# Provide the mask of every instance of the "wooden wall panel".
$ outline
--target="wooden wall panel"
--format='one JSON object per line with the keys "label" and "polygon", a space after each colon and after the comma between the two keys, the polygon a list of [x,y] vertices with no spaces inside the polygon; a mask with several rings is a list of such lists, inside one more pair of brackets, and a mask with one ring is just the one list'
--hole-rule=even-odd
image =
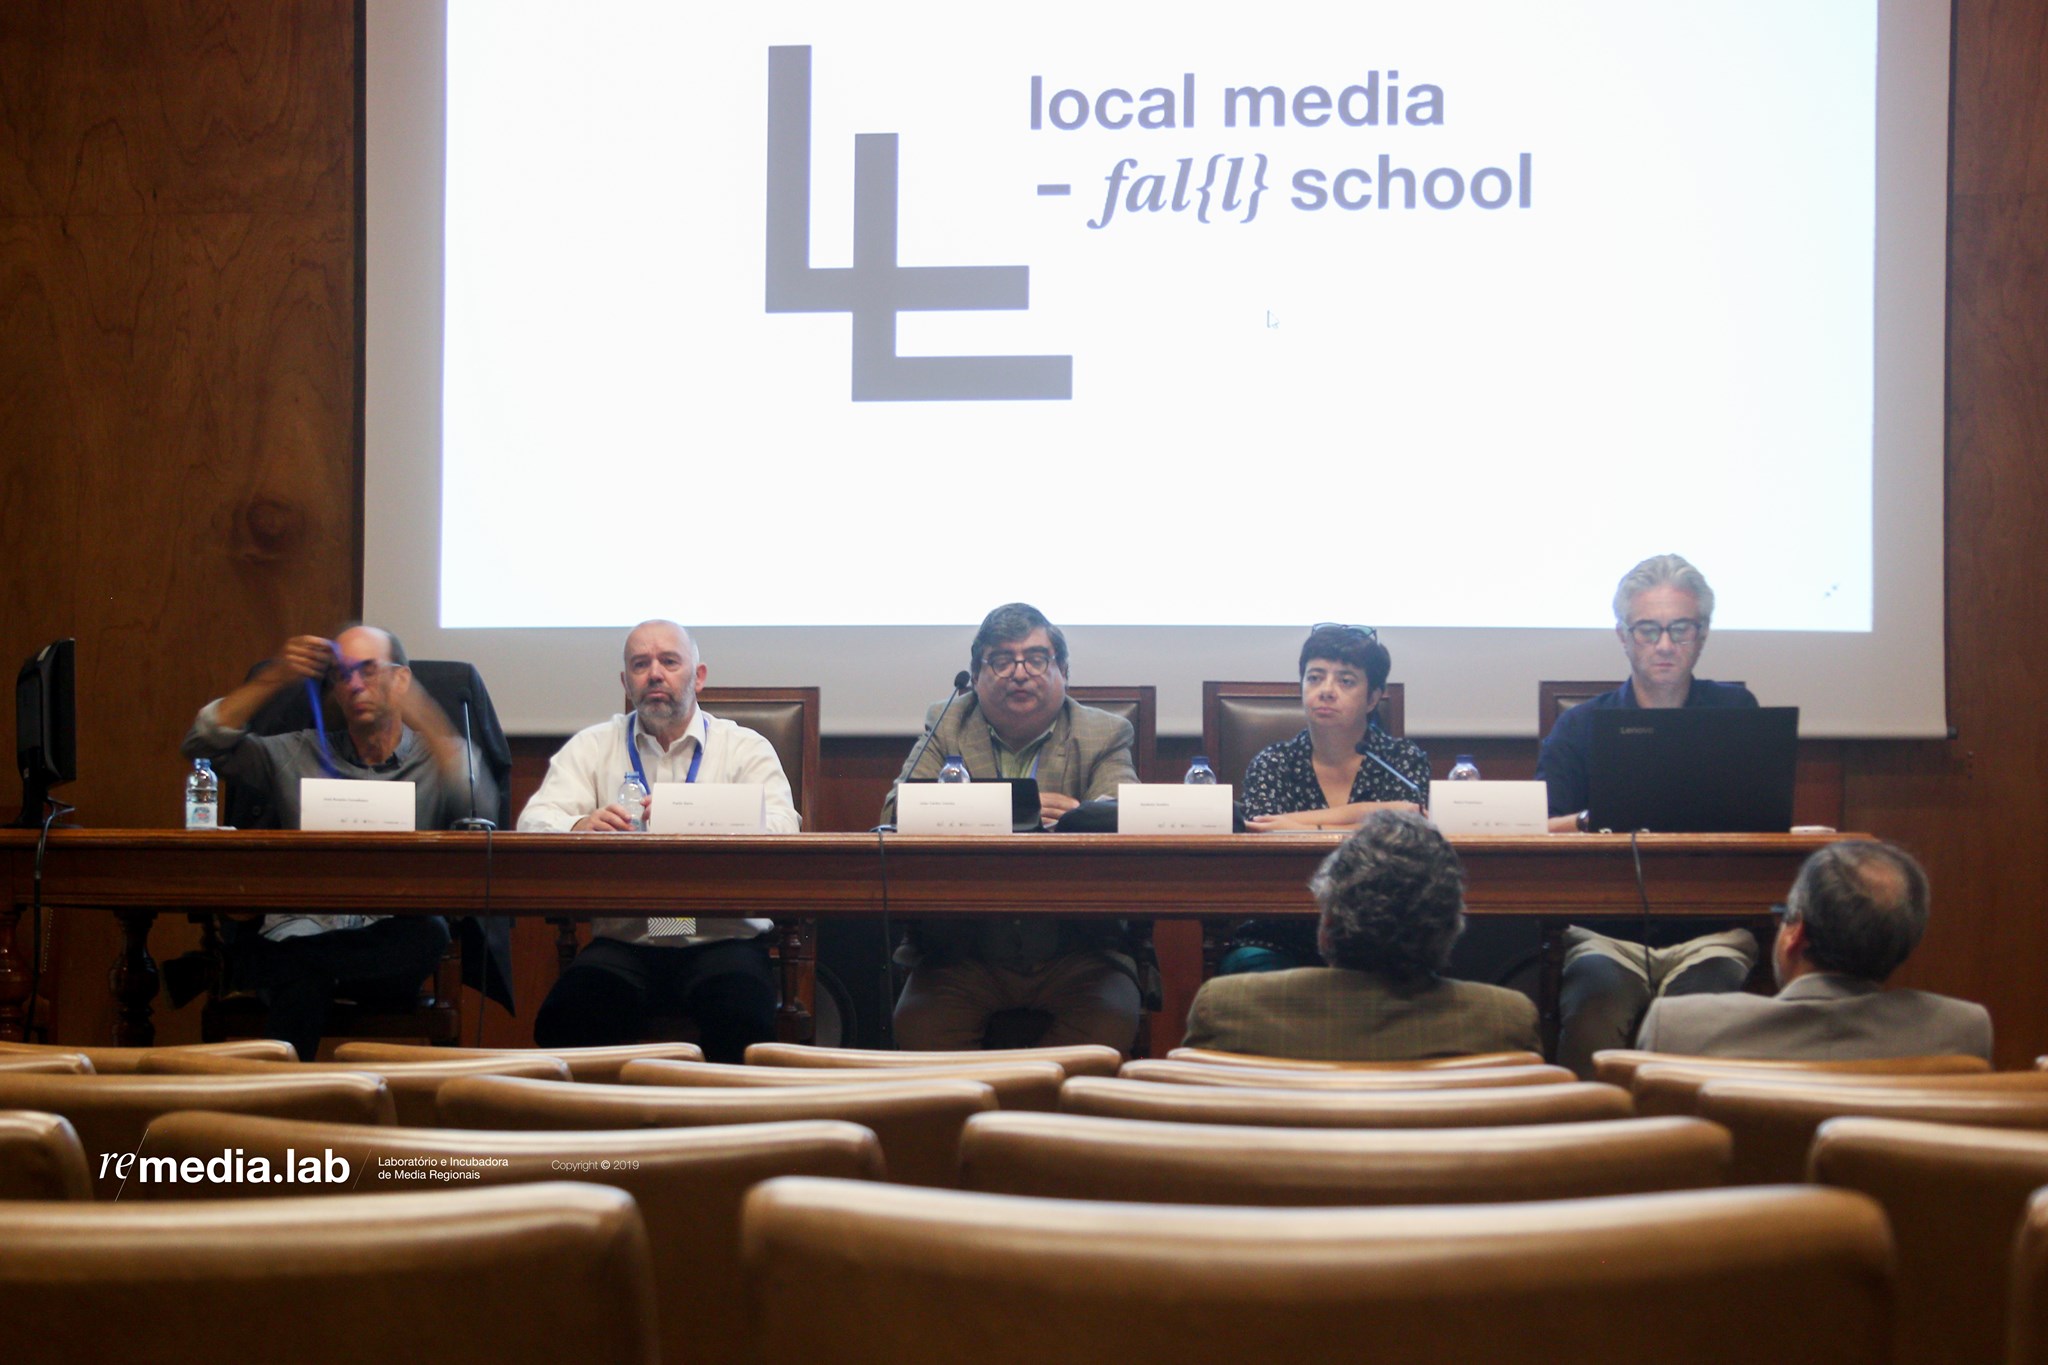
{"label": "wooden wall panel", "polygon": [[[356,594],[354,56],[355,14],[348,0],[239,4],[142,0],[120,4],[10,3],[0,13],[0,251],[0,441],[7,552],[0,566],[0,660],[9,668],[51,637],[78,637],[79,782],[61,791],[85,824],[165,826],[180,818],[178,741],[196,709],[294,630],[328,628],[351,613]],[[103,982],[114,939],[106,919],[84,916],[56,925],[61,1030],[68,1039],[105,1038],[111,1032]],[[190,1021],[167,1018],[166,1036],[180,1036]]]}

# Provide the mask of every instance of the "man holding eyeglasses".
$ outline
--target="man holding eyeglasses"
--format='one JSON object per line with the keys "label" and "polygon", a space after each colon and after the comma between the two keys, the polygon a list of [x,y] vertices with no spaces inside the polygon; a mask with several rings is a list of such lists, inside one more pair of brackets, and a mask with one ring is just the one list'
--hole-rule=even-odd
{"label": "man holding eyeglasses", "polygon": [[[280,828],[297,829],[301,818],[300,779],[325,777],[410,782],[414,787],[416,829],[443,829],[474,810],[494,808],[497,796],[487,767],[477,766],[473,808],[466,748],[439,709],[415,682],[398,638],[375,626],[355,625],[330,639],[294,636],[248,682],[202,709],[182,745],[186,758],[209,760],[225,781],[260,787]],[[230,949],[230,981],[266,1000],[270,1034],[293,1043],[303,1061],[315,1059],[331,998],[411,1000],[450,940],[449,924],[439,916],[386,916],[363,913],[266,915],[258,933],[235,936]],[[279,735],[251,734],[248,727],[274,697],[309,683],[323,687],[341,714],[343,727],[330,735],[322,728]]]}
{"label": "man holding eyeglasses", "polygon": [[[914,1051],[982,1048],[992,1015],[1015,1010],[1042,1011],[1053,1021],[1037,1042],[1043,1045],[1102,1043],[1128,1052],[1135,1038],[1140,1000],[1135,965],[1124,948],[1122,922],[1033,916],[936,920],[911,925],[901,959],[913,967],[894,1014],[897,1042]],[[1136,782],[1133,727],[1118,716],[1073,702],[1066,694],[1069,662],[1066,638],[1040,611],[1024,603],[1010,603],[987,614],[970,647],[972,695],[951,705],[933,704],[924,723],[931,740],[916,743],[896,782],[934,779],[948,755],[958,755],[976,781],[1036,778],[1043,819],[1048,825],[1083,801],[1114,795],[1121,783]],[[896,789],[893,785],[881,811],[884,823],[894,820]]]}
{"label": "man holding eyeglasses", "polygon": [[[1560,717],[1541,748],[1536,776],[1547,783],[1551,831],[1564,833],[1586,830],[1593,714],[1604,709],[1705,707],[1755,708],[1758,700],[1744,687],[1696,678],[1694,671],[1708,635],[1715,594],[1699,570],[1681,556],[1667,553],[1641,561],[1619,582],[1613,601],[1617,637],[1630,664],[1630,677],[1615,689],[1572,708]],[[1639,1020],[1654,998],[1740,989],[1758,958],[1755,937],[1740,927],[1693,938],[1697,925],[1652,927],[1650,943],[1641,944],[1576,927],[1568,930],[1557,1063],[1589,1077],[1596,1050],[1631,1047]]]}

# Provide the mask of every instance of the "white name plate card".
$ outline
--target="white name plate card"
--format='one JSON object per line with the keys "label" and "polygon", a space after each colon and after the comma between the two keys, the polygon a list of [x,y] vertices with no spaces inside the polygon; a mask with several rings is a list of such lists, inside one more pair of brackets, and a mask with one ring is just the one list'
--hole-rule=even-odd
{"label": "white name plate card", "polygon": [[751,834],[765,831],[765,789],[762,783],[680,783],[658,782],[652,786],[648,831],[663,834]]}
{"label": "white name plate card", "polygon": [[1233,788],[1227,785],[1121,784],[1118,789],[1118,832],[1124,834],[1177,834],[1202,835],[1231,833]]}
{"label": "white name plate card", "polygon": [[407,781],[302,778],[300,786],[300,828],[305,831],[414,831],[416,827],[415,783]]}
{"label": "white name plate card", "polygon": [[1525,835],[1546,833],[1548,816],[1547,784],[1540,781],[1431,781],[1429,816],[1444,835]]}
{"label": "white name plate card", "polygon": [[963,783],[905,783],[898,786],[896,823],[899,833],[915,835],[947,834],[984,835],[1013,833],[1011,784],[991,781]]}

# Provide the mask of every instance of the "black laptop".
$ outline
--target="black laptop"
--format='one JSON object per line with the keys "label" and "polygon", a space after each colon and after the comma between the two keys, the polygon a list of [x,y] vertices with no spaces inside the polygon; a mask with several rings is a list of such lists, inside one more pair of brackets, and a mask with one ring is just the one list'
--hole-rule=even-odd
{"label": "black laptop", "polygon": [[1799,712],[1797,707],[1640,709],[1618,707],[1593,713],[1589,781],[1589,823],[1594,830],[1671,832],[1786,832],[1792,823]]}

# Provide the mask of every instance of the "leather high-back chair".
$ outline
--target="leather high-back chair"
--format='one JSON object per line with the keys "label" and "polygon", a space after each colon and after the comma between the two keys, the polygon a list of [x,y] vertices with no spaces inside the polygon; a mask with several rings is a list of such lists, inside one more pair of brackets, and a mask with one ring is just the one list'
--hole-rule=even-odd
{"label": "leather high-back chair", "polygon": [[[665,1291],[658,1306],[663,1361],[670,1363],[754,1360],[739,1266],[740,1207],[747,1189],[768,1177],[800,1174],[874,1180],[883,1178],[881,1147],[872,1132],[848,1122],[816,1121],[695,1128],[566,1133],[357,1127],[202,1113],[182,1113],[156,1120],[143,1141],[145,1155],[209,1158],[233,1150],[277,1164],[288,1153],[331,1152],[359,1170],[378,1158],[444,1160],[477,1176],[473,1188],[567,1180],[613,1186],[633,1196],[647,1227],[655,1281]],[[186,1197],[233,1198],[261,1195],[265,1185],[228,1184],[185,1190]],[[367,1178],[349,1192],[401,1193],[419,1186]],[[270,1192],[315,1195],[341,1194],[342,1187],[308,1183]]]}
{"label": "leather high-back chair", "polygon": [[1717,1190],[1480,1206],[1317,1209],[1212,1208],[1051,1200],[798,1178],[769,1181],[749,1194],[744,1214],[745,1274],[767,1361],[830,1359],[838,1365],[899,1365],[906,1361],[1059,1361],[1066,1365],[1275,1360],[1297,1365],[1520,1364],[1534,1358],[1586,1365],[1701,1365],[1728,1360],[1734,1330],[1786,1359],[1869,1365],[1890,1360],[1891,1254],[1881,1210],[1863,1197],[1829,1189]]}
{"label": "leather high-back chair", "polygon": [[663,1059],[703,1062],[702,1050],[694,1043],[660,1043],[547,1049],[485,1048],[438,1048],[371,1042],[350,1042],[335,1048],[335,1062],[425,1061],[466,1057],[547,1057],[561,1060],[568,1069],[569,1079],[588,1082],[617,1083],[621,1070],[632,1060]]}
{"label": "leather high-back chair", "polygon": [[570,1077],[566,1063],[550,1055],[459,1057],[421,1061],[304,1063],[172,1054],[145,1059],[142,1074],[181,1075],[280,1075],[361,1074],[381,1077],[391,1093],[396,1123],[415,1126],[432,1126],[436,1120],[439,1088],[454,1078],[477,1075],[501,1075],[568,1081]]}
{"label": "leather high-back chair", "polygon": [[381,1078],[360,1074],[194,1076],[186,1075],[49,1075],[0,1073],[0,1109],[33,1109],[67,1118],[81,1141],[99,1198],[114,1198],[135,1171],[107,1158],[134,1154],[150,1121],[165,1114],[191,1108],[352,1123],[390,1125],[396,1117],[390,1092]]}
{"label": "leather high-back chair", "polygon": [[1061,1091],[1060,1112],[1169,1122],[1286,1127],[1464,1127],[1573,1122],[1632,1117],[1635,1112],[1627,1092],[1593,1082],[1480,1089],[1364,1091],[1174,1085],[1114,1078],[1070,1078]]}
{"label": "leather high-back chair", "polygon": [[701,1089],[557,1082],[478,1076],[451,1081],[440,1091],[441,1124],[446,1127],[537,1130],[670,1128],[828,1118],[857,1123],[877,1134],[891,1181],[946,1186],[956,1181],[959,1132],[971,1114],[995,1110],[996,1099],[988,1084],[960,1079],[920,1080],[902,1083],[794,1086],[769,1089]]}
{"label": "leather high-back chair", "polygon": [[1735,1146],[1730,1180],[1740,1184],[1792,1182],[1804,1178],[1814,1135],[1823,1123],[1837,1117],[1859,1116],[1915,1120],[1992,1128],[2048,1130],[2048,1090],[1966,1089],[1953,1085],[1840,1085],[1804,1088],[1788,1084],[1716,1079],[1700,1089],[1695,1107],[1699,1116],[1728,1128]]}
{"label": "leather high-back chair", "polygon": [[[1203,747],[1219,780],[1242,791],[1249,762],[1266,746],[1294,738],[1304,727],[1300,682],[1252,682],[1204,681],[1203,686]],[[1376,714],[1382,728],[1397,738],[1405,734],[1405,691],[1403,683],[1389,682]]]}
{"label": "leather high-back chair", "polygon": [[[450,947],[410,1007],[335,1001],[327,1018],[328,1037],[420,1038],[432,1043],[453,1044],[461,1035],[461,986],[470,985],[512,1010],[509,918],[452,920]],[[408,665],[414,681],[445,713],[458,736],[467,722],[478,766],[491,777],[498,799],[475,813],[503,829],[511,829],[511,751],[489,693],[478,670],[469,662],[414,659]],[[210,960],[208,998],[201,1010],[201,1035],[208,1043],[262,1035],[268,1009],[259,998],[226,989],[227,958],[232,950],[214,916],[192,916],[204,926],[203,951]],[[250,720],[249,731],[261,735],[289,734],[311,728],[315,717],[304,687],[286,687]],[[248,785],[224,783],[223,822],[241,829],[276,828],[266,792]],[[323,699],[321,722],[331,736],[346,727],[331,701]]]}
{"label": "leather high-back chair", "polygon": [[1135,733],[1133,764],[1140,782],[1149,783],[1172,781],[1179,775],[1161,773],[1158,769],[1157,751],[1156,688],[1151,685],[1091,685],[1067,687],[1067,694],[1079,703],[1111,713],[1131,723]]}
{"label": "leather high-back chair", "polygon": [[[747,1048],[747,1065],[773,1068],[880,1067],[905,1068],[949,1068],[959,1066],[968,1056],[958,1052],[927,1052],[811,1047],[797,1047],[785,1044],[756,1044]],[[1073,1045],[1007,1050],[1002,1055],[1003,1062],[1050,1061],[1060,1066],[1067,1076],[1114,1076],[1124,1059],[1116,1049],[1101,1045]]]}
{"label": "leather high-back chair", "polygon": [[1056,1114],[998,1113],[970,1118],[961,1143],[961,1186],[979,1191],[1053,1198],[1266,1206],[1467,1203],[1573,1198],[1713,1187],[1725,1184],[1731,1148],[1726,1131],[1698,1119],[1648,1119],[1467,1129],[1306,1129],[1239,1126],[1221,1128]]}
{"label": "leather high-back chair", "polygon": [[1175,1061],[1140,1059],[1125,1063],[1118,1074],[1126,1079],[1178,1085],[1237,1087],[1270,1087],[1290,1090],[1382,1092],[1397,1090],[1467,1089],[1509,1086],[1538,1086],[1574,1083],[1577,1077],[1566,1068],[1538,1064],[1475,1069],[1390,1071],[1269,1069]]}
{"label": "leather high-back chair", "polygon": [[2034,1190],[2048,1184],[2048,1133],[1992,1130],[1931,1123],[1853,1117],[1829,1119],[1819,1129],[1810,1148],[1809,1172],[1813,1181],[1865,1193],[1884,1206],[1892,1231],[1899,1265],[1898,1356],[1901,1365],[1961,1365],[2002,1359],[2009,1313],[2014,1238]]}
{"label": "leather high-back chair", "polygon": [[60,1115],[26,1110],[0,1110],[0,1201],[55,1200],[85,1201],[93,1197],[92,1178],[80,1139],[70,1123]]}
{"label": "leather high-back chair", "polygon": [[959,1066],[942,1068],[779,1068],[656,1060],[636,1061],[626,1066],[619,1077],[624,1084],[697,1088],[756,1089],[811,1085],[884,1084],[916,1084],[926,1079],[966,1079],[989,1085],[1001,1110],[1052,1112],[1066,1075],[1054,1062],[1009,1061],[1006,1054],[965,1054]]}
{"label": "leather high-back chair", "polygon": [[7,1311],[9,1365],[72,1365],[80,1361],[146,1360],[161,1365],[288,1359],[299,1365],[359,1365],[363,1361],[480,1360],[519,1365],[585,1360],[651,1365],[656,1359],[654,1292],[645,1230],[630,1195],[602,1186],[550,1183],[521,1187],[216,1203],[201,1212],[191,1203],[19,1204],[0,1206],[0,1301]]}

